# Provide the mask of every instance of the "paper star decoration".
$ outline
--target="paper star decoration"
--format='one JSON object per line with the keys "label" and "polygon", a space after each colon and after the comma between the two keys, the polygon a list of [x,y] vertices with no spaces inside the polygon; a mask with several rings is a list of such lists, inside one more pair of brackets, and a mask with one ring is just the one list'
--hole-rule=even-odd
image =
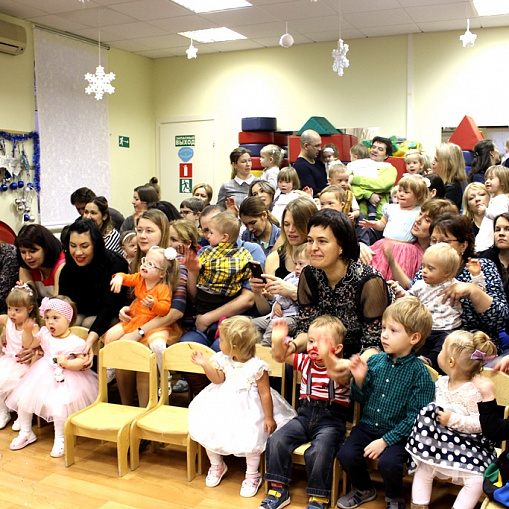
{"label": "paper star decoration", "polygon": [[191,38],[191,42],[189,47],[186,51],[187,57],[188,59],[197,58],[197,54],[198,50],[197,48],[193,46],[193,42]]}
{"label": "paper star decoration", "polygon": [[467,29],[465,33],[459,37],[463,44],[463,47],[471,46],[472,47],[474,46],[477,36],[477,35],[472,33],[469,28],[470,21],[468,18],[467,23]]}
{"label": "paper star decoration", "polygon": [[85,90],[87,94],[95,93],[95,98],[98,100],[102,99],[104,93],[110,94],[114,93],[115,89],[110,82],[115,79],[115,74],[111,72],[105,75],[104,69],[100,64],[96,69],[96,73],[94,74],[89,73],[85,74],[85,78],[89,83]]}
{"label": "paper star decoration", "polygon": [[334,60],[333,67],[333,71],[338,73],[338,76],[343,76],[344,72],[343,69],[349,67],[349,61],[346,57],[346,54],[349,50],[349,45],[344,43],[342,39],[338,39],[338,47],[332,51],[332,55]]}

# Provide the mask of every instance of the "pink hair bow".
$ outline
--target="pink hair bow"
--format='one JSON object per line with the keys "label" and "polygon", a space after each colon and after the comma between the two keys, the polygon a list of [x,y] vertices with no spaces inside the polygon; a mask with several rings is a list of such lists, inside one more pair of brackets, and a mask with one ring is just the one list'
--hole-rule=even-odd
{"label": "pink hair bow", "polygon": [[484,361],[483,364],[490,362],[495,359],[496,355],[487,355],[486,353],[476,349],[472,354],[470,358],[472,360],[480,360]]}

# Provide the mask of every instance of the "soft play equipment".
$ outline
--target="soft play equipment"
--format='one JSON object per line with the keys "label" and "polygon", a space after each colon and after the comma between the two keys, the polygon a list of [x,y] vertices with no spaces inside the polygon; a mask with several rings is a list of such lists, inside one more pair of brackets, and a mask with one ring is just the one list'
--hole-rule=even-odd
{"label": "soft play equipment", "polygon": [[254,131],[243,132],[245,131],[239,133],[238,139],[239,145],[252,144],[263,144],[265,145],[274,143],[274,132]]}
{"label": "soft play equipment", "polygon": [[315,131],[322,136],[324,135],[341,134],[341,131],[337,129],[324,117],[319,117],[315,116],[308,119],[308,120],[297,133],[298,137],[306,130],[311,129]]}
{"label": "soft play equipment", "polygon": [[247,117],[242,119],[242,131],[269,131],[274,132],[277,128],[277,119],[274,117]]}
{"label": "soft play equipment", "polygon": [[472,151],[476,143],[485,138],[472,118],[466,115],[465,115],[449,140],[450,143],[456,143],[464,151]]}

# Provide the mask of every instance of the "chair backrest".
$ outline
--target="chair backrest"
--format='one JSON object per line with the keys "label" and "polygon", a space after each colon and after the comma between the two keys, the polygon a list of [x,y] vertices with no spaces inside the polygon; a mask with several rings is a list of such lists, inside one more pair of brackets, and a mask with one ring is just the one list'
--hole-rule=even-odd
{"label": "chair backrest", "polygon": [[163,368],[166,370],[203,374],[203,368],[200,366],[192,362],[191,358],[192,352],[203,352],[207,358],[209,358],[216,353],[213,350],[206,346],[198,343],[188,342],[181,342],[170,346],[163,352]]}
{"label": "chair backrest", "polygon": [[[70,331],[74,334],[80,338],[84,340],[87,340],[89,332],[89,329],[86,328],[82,326],[78,326],[77,325],[70,327]],[[93,344],[93,354],[98,357],[100,349],[102,347],[102,343],[100,339]]]}
{"label": "chair backrest", "polygon": [[434,382],[436,382],[441,375],[432,367],[430,366],[426,363],[424,363],[424,364],[428,370],[433,381]]}
{"label": "chair backrest", "polygon": [[274,377],[281,378],[281,393],[284,398],[286,394],[286,367],[284,362],[281,363],[275,360],[272,356],[270,347],[257,344],[256,347],[256,357],[257,357],[266,362],[269,366],[271,371],[270,376]]}
{"label": "chair backrest", "polygon": [[149,348],[142,344],[132,341],[124,340],[121,340],[110,343],[100,350],[100,365],[107,367],[132,371],[144,372],[149,373],[151,370],[151,361],[153,353]]}

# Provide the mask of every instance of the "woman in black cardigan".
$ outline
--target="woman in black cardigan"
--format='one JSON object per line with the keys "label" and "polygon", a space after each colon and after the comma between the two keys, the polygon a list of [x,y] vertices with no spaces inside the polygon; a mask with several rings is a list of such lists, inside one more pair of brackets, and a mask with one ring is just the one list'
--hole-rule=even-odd
{"label": "woman in black cardigan", "polygon": [[75,302],[78,310],[78,319],[75,325],[82,325],[90,330],[86,342],[90,366],[92,361],[92,346],[97,340],[114,322],[118,321],[118,315],[120,308],[126,303],[126,287],[118,295],[110,291],[111,276],[118,272],[128,272],[128,265],[126,260],[119,255],[105,248],[104,242],[100,231],[96,224],[90,219],[76,221],[70,226],[63,240],[64,249],[66,258],[66,264],[61,273],[59,293],[67,296]]}

